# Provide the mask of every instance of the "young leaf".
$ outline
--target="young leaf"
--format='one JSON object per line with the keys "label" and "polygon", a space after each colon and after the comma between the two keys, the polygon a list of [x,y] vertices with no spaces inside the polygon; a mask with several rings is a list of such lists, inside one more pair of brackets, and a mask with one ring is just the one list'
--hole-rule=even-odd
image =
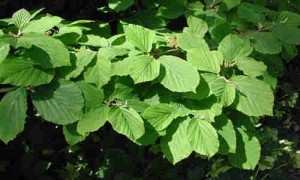
{"label": "young leaf", "polygon": [[63,19],[57,16],[46,16],[36,20],[34,20],[28,23],[29,24],[25,27],[24,28],[22,32],[25,33],[35,32],[36,33],[43,33],[44,35],[45,31],[46,31],[58,25],[62,20]]}
{"label": "young leaf", "polygon": [[7,93],[2,99],[0,103],[0,138],[3,142],[7,144],[7,143],[15,138],[19,133],[23,131],[25,122],[27,107],[27,96],[25,88],[21,87],[19,87]]}
{"label": "young leaf", "polygon": [[48,83],[53,79],[54,75],[54,70],[52,69],[46,69],[46,70],[40,67],[35,65],[35,64],[31,59],[27,59],[24,57],[11,57],[2,62],[0,66],[0,83],[5,84],[9,84],[7,83],[17,86],[37,86]]}
{"label": "young leaf", "polygon": [[12,15],[12,19],[17,28],[19,28],[21,30],[23,29],[25,25],[29,22],[31,18],[31,14],[26,10],[25,9],[21,9],[19,10]]}
{"label": "young leaf", "polygon": [[82,109],[84,105],[84,99],[80,89],[75,83],[61,80],[61,81],[52,83],[44,86],[42,86],[36,89],[32,96],[34,106],[36,107],[38,113],[46,120],[57,124],[64,125],[72,123],[78,121],[82,114]]}
{"label": "young leaf", "polygon": [[199,49],[192,49],[188,51],[187,56],[187,60],[192,63],[192,65],[201,71],[205,71],[212,72],[217,74],[219,73],[221,68],[220,67],[222,63],[223,59],[223,57],[221,53],[217,51],[206,51]]}
{"label": "young leaf", "polygon": [[157,131],[161,131],[167,128],[172,122],[172,121],[178,117],[182,117],[187,116],[190,112],[191,111],[183,106],[184,105],[178,104],[157,104],[159,105],[150,106],[144,111],[143,116],[155,129]]}
{"label": "young leaf", "polygon": [[130,108],[128,109],[121,107],[113,107],[109,112],[109,121],[115,131],[126,136],[130,139],[134,141],[140,138],[145,133],[145,129],[143,120],[138,113],[134,110]]}
{"label": "young leaf", "polygon": [[189,63],[178,57],[165,55],[166,56],[162,56],[158,59],[161,63],[164,68],[165,72],[165,75],[161,81],[161,84],[165,87],[174,92],[186,92],[190,91],[195,92],[200,80],[199,74],[198,73],[196,69]]}
{"label": "young leaf", "polygon": [[236,60],[249,55],[252,51],[249,40],[247,39],[243,39],[240,37],[239,36],[230,34],[230,35],[227,36],[220,42],[218,51],[219,50],[222,53],[225,60],[228,61],[236,61]]}
{"label": "young leaf", "polygon": [[10,49],[10,48],[9,44],[5,44],[2,46],[0,46],[0,64],[5,60],[9,53]]}
{"label": "young leaf", "polygon": [[219,135],[220,145],[219,149],[219,153],[224,154],[235,153],[236,151],[236,146],[237,142],[236,137],[236,133],[233,125],[230,119],[229,119],[224,115],[223,115],[216,117],[216,119],[214,125]]}
{"label": "young leaf", "polygon": [[74,123],[70,124],[63,126],[63,132],[65,139],[69,145],[75,145],[77,143],[82,141],[86,138],[87,134],[83,135],[79,134],[76,129],[77,125],[77,123]]}
{"label": "young leaf", "polygon": [[254,59],[250,57],[244,57],[237,61],[237,65],[238,69],[242,70],[244,74],[249,76],[253,78],[263,75],[266,71],[267,70],[267,66],[262,62],[257,61]]}
{"label": "young leaf", "polygon": [[188,157],[192,152],[193,150],[190,144],[189,140],[187,136],[188,131],[187,127],[189,124],[191,120],[188,118],[180,118],[182,119],[178,119],[173,123],[170,126],[167,130],[167,135],[163,136],[160,143],[161,149],[166,158],[175,165],[175,164],[183,159]]}
{"label": "young leaf", "polygon": [[134,1],[135,0],[109,0],[108,4],[109,8],[115,10],[113,11],[119,12],[125,10],[132,5],[133,5]]}
{"label": "young leaf", "polygon": [[215,129],[209,122],[202,120],[200,120],[192,119],[189,123],[187,127],[187,133],[188,139],[194,151],[202,155],[206,156],[211,157],[218,152],[219,147],[219,143],[217,131]]}
{"label": "young leaf", "polygon": [[32,48],[36,49],[30,54],[32,59],[38,64],[41,64],[43,67],[48,68],[67,66],[71,65],[69,53],[62,42],[51,37],[42,34],[34,33],[27,33],[29,34],[25,34],[19,38],[18,39],[17,43],[17,47],[24,47],[28,49]]}
{"label": "young leaf", "polygon": [[138,25],[129,24],[125,29],[126,40],[136,47],[144,52],[150,52],[152,48],[152,44],[154,43],[155,36],[155,32]]}
{"label": "young leaf", "polygon": [[95,107],[86,113],[80,118],[78,122],[77,129],[78,133],[83,135],[87,133],[96,131],[104,125],[108,118],[108,114],[109,110],[108,106],[102,105],[100,105]]}
{"label": "young leaf", "polygon": [[149,56],[140,56],[138,57],[134,57],[131,61],[129,69],[130,75],[133,79],[135,83],[135,84],[148,81],[152,81],[153,80],[159,76],[160,68],[160,62]]}
{"label": "young leaf", "polygon": [[237,109],[238,110],[250,116],[254,116],[273,115],[273,111],[274,97],[272,90],[269,85],[257,79],[253,79],[249,77],[245,76],[236,76],[232,78],[233,84],[235,85],[237,92],[237,100],[235,105]]}
{"label": "young leaf", "polygon": [[106,84],[107,84],[110,79],[111,75],[111,61],[106,58],[100,55],[97,56],[96,64],[93,66],[89,66],[85,72],[84,73],[84,78],[87,82],[96,84],[98,88],[99,87],[100,88]]}

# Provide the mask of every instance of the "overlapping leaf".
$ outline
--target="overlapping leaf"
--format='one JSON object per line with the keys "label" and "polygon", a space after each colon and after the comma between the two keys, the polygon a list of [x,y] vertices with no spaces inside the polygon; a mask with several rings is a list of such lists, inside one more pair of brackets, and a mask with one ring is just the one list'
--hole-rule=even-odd
{"label": "overlapping leaf", "polygon": [[145,129],[143,120],[138,113],[134,110],[130,108],[129,109],[122,107],[113,107],[109,112],[109,121],[114,129],[117,132],[126,136],[130,139],[132,140],[136,140],[140,138],[145,132]]}
{"label": "overlapping leaf", "polygon": [[23,86],[36,86],[49,83],[53,78],[54,76],[54,70],[52,69],[44,69],[40,66],[36,66],[34,62],[30,59],[27,59],[23,57],[19,57],[21,58],[11,58],[7,59],[1,63],[0,68],[0,83],[5,84],[10,84],[18,86],[22,85]]}
{"label": "overlapping leaf", "polygon": [[105,124],[105,123],[108,119],[108,115],[109,109],[108,107],[103,105],[100,105],[95,107],[86,113],[80,118],[78,122],[77,129],[78,133],[83,135],[87,133],[96,131]]}
{"label": "overlapping leaf", "polygon": [[72,82],[62,80],[58,82],[52,82],[51,84],[39,87],[32,96],[34,106],[36,107],[37,111],[45,120],[58,124],[64,125],[72,123],[78,121],[82,114],[82,109],[84,105],[84,99],[81,92],[80,88],[76,84]]}
{"label": "overlapping leaf", "polygon": [[111,75],[111,61],[108,59],[102,56],[98,55],[97,58],[97,59],[94,65],[89,67],[88,68],[84,73],[84,77],[87,82],[96,84],[98,87],[102,87],[103,85],[107,84],[110,79]]}
{"label": "overlapping leaf", "polygon": [[220,72],[221,66],[223,59],[223,57],[221,53],[217,51],[205,51],[201,49],[192,49],[188,51],[187,56],[187,60],[192,63],[194,67],[201,71],[205,71],[209,72],[218,73]]}
{"label": "overlapping leaf", "polygon": [[215,129],[209,122],[202,120],[198,120],[194,119],[189,122],[189,123],[187,127],[187,133],[188,139],[194,151],[202,155],[206,156],[211,157],[218,152],[219,147],[219,143],[217,131]]}
{"label": "overlapping leaf", "polygon": [[231,34],[227,36],[220,42],[218,50],[222,53],[225,60],[228,61],[235,61],[240,58],[243,57],[247,56],[252,52],[252,48],[248,39],[244,39],[236,35],[233,35]]}
{"label": "overlapping leaf", "polygon": [[133,45],[141,50],[145,52],[150,52],[152,48],[152,44],[154,43],[155,33],[155,32],[138,25],[129,24],[125,29],[125,31],[126,39]]}
{"label": "overlapping leaf", "polygon": [[274,97],[273,93],[269,85],[259,80],[244,76],[236,76],[232,78],[232,79],[237,91],[237,100],[235,105],[237,109],[238,110],[250,116],[254,116],[273,115],[273,111]]}
{"label": "overlapping leaf", "polygon": [[170,90],[174,92],[186,92],[190,91],[195,92],[196,89],[199,83],[200,78],[198,73],[196,69],[188,62],[187,62],[180,58],[173,56],[162,56],[157,60],[159,60],[164,68],[165,72],[165,74],[162,80],[161,79],[161,84]]}
{"label": "overlapping leaf", "polygon": [[71,65],[70,60],[69,52],[68,51],[62,42],[51,37],[41,34],[33,33],[29,33],[25,35],[24,35],[18,39],[17,43],[17,47],[34,48],[34,51],[30,54],[32,59],[37,63],[42,65],[43,67],[48,68],[58,67]]}
{"label": "overlapping leaf", "polygon": [[157,131],[161,131],[167,128],[172,122],[175,118],[179,117],[183,117],[189,114],[190,112],[190,110],[180,104],[157,104],[159,105],[150,106],[144,111],[143,116]]}
{"label": "overlapping leaf", "polygon": [[191,120],[191,119],[187,118],[183,118],[177,120],[168,128],[167,133],[161,140],[161,149],[164,154],[168,160],[174,164],[175,164],[181,160],[188,157],[191,154],[193,150],[188,138],[187,134],[188,132],[188,126]]}
{"label": "overlapping leaf", "polygon": [[153,80],[159,76],[160,68],[160,62],[151,57],[147,56],[138,56],[140,57],[135,57],[131,62],[129,69],[130,75],[133,79],[135,83],[139,83]]}

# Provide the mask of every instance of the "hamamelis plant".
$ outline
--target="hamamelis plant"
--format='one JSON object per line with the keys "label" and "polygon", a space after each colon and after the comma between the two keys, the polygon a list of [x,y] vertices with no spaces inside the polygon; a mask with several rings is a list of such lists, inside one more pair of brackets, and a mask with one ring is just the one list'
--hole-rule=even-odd
{"label": "hamamelis plant", "polygon": [[[58,17],[22,9],[14,13],[11,18],[0,20],[0,78],[2,98],[0,104],[0,138],[5,144],[11,141],[24,130],[25,120],[30,121],[29,111],[47,121],[62,126],[66,141],[72,145],[84,140],[87,136],[109,123],[116,132],[125,136],[138,145],[146,146],[158,143],[163,154],[173,165],[194,153],[210,158],[218,154],[228,157],[230,164],[234,167],[245,169],[254,169],[260,158],[261,148],[255,127],[261,117],[273,115],[274,92],[282,64],[282,59],[290,59],[297,55],[295,45],[300,45],[300,15],[289,11],[275,12],[260,5],[242,3],[238,0],[208,1],[204,3],[184,0],[178,0],[171,3],[146,1],[147,12],[137,13],[131,18],[120,22],[118,35],[110,36],[108,24],[84,20],[70,22]],[[166,28],[167,22],[182,15],[186,17],[187,26],[181,32],[173,32]],[[134,1],[123,1],[119,3],[109,0],[109,8],[117,12],[124,11],[132,5]],[[149,13],[155,12],[150,18]]]}

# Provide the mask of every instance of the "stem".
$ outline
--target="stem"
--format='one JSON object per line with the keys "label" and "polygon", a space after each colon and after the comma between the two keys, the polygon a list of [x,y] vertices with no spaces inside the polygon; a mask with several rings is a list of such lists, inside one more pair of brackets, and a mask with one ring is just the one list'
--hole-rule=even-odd
{"label": "stem", "polygon": [[5,93],[12,90],[14,88],[12,87],[7,87],[5,88],[0,88],[0,93]]}
{"label": "stem", "polygon": [[178,49],[168,49],[170,50],[160,52],[155,54],[155,56],[159,56],[170,53],[175,52],[180,50]]}

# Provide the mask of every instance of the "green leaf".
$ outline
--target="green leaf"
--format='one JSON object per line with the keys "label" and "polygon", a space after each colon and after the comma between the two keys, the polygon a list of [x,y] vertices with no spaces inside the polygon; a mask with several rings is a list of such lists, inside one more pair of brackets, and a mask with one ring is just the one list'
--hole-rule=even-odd
{"label": "green leaf", "polygon": [[152,44],[154,43],[155,36],[155,32],[138,25],[129,24],[125,29],[126,40],[136,47],[144,52],[150,52],[152,48]]}
{"label": "green leaf", "polygon": [[188,130],[187,128],[191,120],[188,118],[180,118],[182,119],[178,119],[173,123],[171,125],[167,130],[167,134],[166,135],[162,137],[160,144],[161,144],[161,150],[168,160],[174,164],[174,165],[181,160],[186,158],[191,154],[193,150],[190,144],[189,140],[187,136]]}
{"label": "green leaf", "polygon": [[96,35],[88,34],[89,35],[85,35],[81,38],[78,40],[80,41],[79,44],[84,45],[98,47],[109,47],[109,41],[106,39],[102,37]]}
{"label": "green leaf", "polygon": [[2,46],[0,46],[0,64],[5,60],[9,53],[10,49],[10,48],[9,44],[5,44]]}
{"label": "green leaf", "polygon": [[166,1],[161,1],[161,5],[158,10],[158,15],[170,19],[174,19],[185,13],[186,8],[187,0],[164,0]]}
{"label": "green leaf", "polygon": [[288,44],[299,45],[300,45],[300,28],[295,27],[291,26],[287,26],[286,24],[282,23],[274,26],[272,30],[273,30],[273,32],[277,37],[280,40]]}
{"label": "green leaf", "polygon": [[186,51],[187,51],[194,48],[201,49],[204,51],[209,51],[209,49],[208,45],[204,39],[202,38],[204,37],[198,36],[198,35],[187,32],[184,32],[177,35],[178,46],[182,49]]}
{"label": "green leaf", "polygon": [[249,35],[248,36],[251,40],[253,46],[255,50],[261,53],[266,54],[277,54],[281,52],[282,50],[282,46],[281,42],[277,39],[273,33],[269,32],[257,32]]}
{"label": "green leaf", "polygon": [[130,108],[128,109],[121,107],[113,107],[109,112],[109,121],[115,131],[126,136],[130,139],[134,141],[140,138],[145,133],[145,129],[143,120],[138,113],[134,110]]}
{"label": "green leaf", "polygon": [[34,20],[28,23],[27,26],[25,26],[22,32],[25,33],[35,32],[36,33],[43,33],[44,35],[44,32],[58,25],[62,20],[63,19],[57,16],[46,16],[36,20]]}
{"label": "green leaf", "polygon": [[95,107],[86,113],[80,118],[78,122],[77,129],[78,133],[83,135],[87,133],[96,131],[104,125],[108,118],[108,114],[109,110],[108,106],[100,105]]}
{"label": "green leaf", "polygon": [[65,78],[68,80],[72,78],[76,78],[77,77],[83,72],[85,67],[93,60],[97,53],[89,50],[83,49],[82,50],[76,53],[75,52],[76,62],[76,68],[68,74]]}
{"label": "green leaf", "polygon": [[236,108],[240,111],[246,114],[246,115],[253,116],[273,115],[273,111],[274,97],[272,90],[269,85],[257,79],[253,79],[249,77],[245,76],[236,76],[232,78],[233,83],[235,86],[237,90],[237,100],[235,104]]}
{"label": "green leaf", "polygon": [[12,15],[12,19],[17,28],[19,28],[21,31],[25,25],[29,22],[31,18],[31,14],[25,9],[21,9],[19,10]]}
{"label": "green leaf", "polygon": [[258,23],[260,23],[264,21],[265,19],[265,17],[261,10],[262,7],[247,3],[243,3],[238,9],[238,17],[242,19],[244,19],[249,22]]}
{"label": "green leaf", "polygon": [[128,50],[124,48],[114,47],[106,47],[108,48],[103,48],[99,49],[99,54],[101,54],[101,56],[106,57],[106,58],[111,60],[112,59],[118,56],[123,56],[128,54]]}
{"label": "green leaf", "polygon": [[143,116],[155,129],[157,131],[162,131],[168,127],[172,122],[172,121],[178,117],[182,117],[187,116],[190,112],[191,111],[183,106],[184,105],[178,104],[165,104],[161,103],[163,104],[159,104],[151,106],[150,106],[144,111]]}
{"label": "green leaf", "polygon": [[281,11],[277,17],[276,21],[279,25],[279,23],[283,23],[288,26],[298,27],[300,24],[300,14],[295,13],[290,11]]}
{"label": "green leaf", "polygon": [[125,76],[129,75],[130,74],[129,67],[131,63],[131,58],[129,57],[127,58],[126,58],[120,61],[118,61],[114,63],[112,63],[112,75]]}
{"label": "green leaf", "polygon": [[216,117],[216,119],[214,125],[219,135],[220,145],[219,149],[219,153],[224,154],[235,153],[236,151],[236,146],[237,142],[236,137],[236,133],[233,125],[230,119],[229,119],[224,115],[223,115]]}
{"label": "green leaf", "polygon": [[115,10],[113,11],[119,12],[125,10],[130,7],[130,6],[134,4],[134,0],[109,0],[108,4],[109,8]]}
{"label": "green leaf", "polygon": [[244,57],[237,61],[237,65],[238,69],[242,70],[244,74],[254,78],[260,76],[264,74],[267,69],[267,66],[262,62],[257,61],[254,59],[250,57]]}
{"label": "green leaf", "polygon": [[102,89],[100,89],[93,85],[88,83],[85,81],[78,81],[80,82],[76,82],[76,83],[79,87],[81,90],[84,97],[85,103],[85,113],[94,107],[103,103],[104,95],[104,93]]}
{"label": "green leaf", "polygon": [[88,135],[82,135],[78,133],[76,129],[77,127],[77,123],[72,123],[74,124],[70,124],[63,126],[63,132],[65,139],[69,145],[74,145],[78,143],[79,142],[83,141],[86,137]]}
{"label": "green leaf", "polygon": [[224,78],[225,77],[216,77],[215,79],[209,82],[210,89],[212,94],[216,95],[221,103],[225,106],[228,106],[232,104],[233,103],[236,96],[235,86],[231,83],[226,81]]}
{"label": "green leaf", "polygon": [[74,44],[78,43],[79,40],[82,35],[82,29],[80,27],[64,26],[60,28],[58,33],[55,33],[54,36],[55,38],[60,40],[61,41],[66,45]]}
{"label": "green leaf", "polygon": [[35,64],[31,59],[27,59],[23,57],[13,57],[7,59],[1,63],[0,68],[0,83],[5,84],[11,84],[17,86],[37,86],[48,83],[53,79],[54,75],[54,70],[52,69],[48,69],[46,70],[40,67],[35,65]]}
{"label": "green leaf", "polygon": [[249,123],[243,122],[242,126],[236,128],[237,138],[236,152],[233,154],[229,154],[229,163],[235,167],[245,169],[254,170],[260,158],[260,154],[261,148],[259,141],[255,134],[252,132],[248,126]]}
{"label": "green leaf", "polygon": [[149,56],[141,56],[137,57],[134,57],[131,62],[130,65],[129,69],[130,75],[133,79],[135,83],[135,84],[143,82],[151,81],[158,77],[159,76],[160,68],[160,62]]}
{"label": "green leaf", "polygon": [[21,87],[19,87],[5,94],[0,103],[0,138],[3,142],[7,144],[7,143],[15,138],[19,133],[23,131],[25,122],[27,107],[27,96],[25,88]]}
{"label": "green leaf", "polygon": [[1,35],[1,30],[0,33],[0,47],[2,47],[8,44],[13,47],[15,47],[17,43],[17,38],[14,37],[10,35],[5,34]]}
{"label": "green leaf", "polygon": [[161,81],[161,84],[165,87],[174,92],[186,92],[190,91],[195,92],[200,80],[199,74],[198,73],[196,69],[188,62],[178,57],[165,55],[166,56],[162,56],[158,59],[161,63],[164,68],[165,72],[165,75]]}
{"label": "green leaf", "polygon": [[230,34],[230,35],[227,36],[220,42],[218,51],[219,50],[222,54],[226,61],[236,61],[236,60],[241,58],[242,57],[248,56],[252,51],[252,47],[251,49],[250,43],[248,39],[243,39],[240,37],[239,36]]}
{"label": "green leaf", "polygon": [[36,107],[38,113],[46,120],[53,123],[63,125],[69,124],[77,121],[81,117],[82,113],[82,109],[84,105],[84,99],[80,89],[75,83],[61,80],[61,81],[42,86],[36,89],[32,96],[34,106]]}
{"label": "green leaf", "polygon": [[187,133],[188,139],[194,151],[202,155],[206,156],[211,157],[218,152],[219,147],[219,143],[217,131],[215,129],[209,122],[201,120],[192,119],[189,123],[187,127]]}
{"label": "green leaf", "polygon": [[229,10],[237,6],[241,3],[241,0],[222,0],[222,2],[226,5],[227,9],[228,10]]}
{"label": "green leaf", "polygon": [[111,75],[111,61],[108,59],[100,55],[98,55],[97,58],[95,65],[90,65],[84,73],[84,78],[87,82],[96,84],[99,88],[106,84],[107,84],[110,79]]}
{"label": "green leaf", "polygon": [[187,30],[192,34],[196,34],[197,36],[204,37],[204,36],[208,30],[208,26],[206,22],[203,20],[199,18],[193,16],[189,16],[187,19],[187,23],[189,27]]}
{"label": "green leaf", "polygon": [[134,86],[134,84],[131,78],[127,77],[122,78],[118,79],[115,82],[113,93],[111,94],[110,99],[126,100],[131,99],[137,99],[137,92],[135,88],[133,88]]}
{"label": "green leaf", "polygon": [[139,113],[143,113],[150,105],[144,101],[142,101],[135,99],[129,99],[124,102],[128,105],[127,106],[133,109]]}
{"label": "green leaf", "polygon": [[28,49],[32,48],[35,50],[30,53],[31,57],[37,64],[41,64],[43,67],[48,68],[67,66],[71,65],[69,53],[62,42],[51,37],[41,34],[33,33],[29,33],[19,37],[17,43],[17,47],[24,47]]}
{"label": "green leaf", "polygon": [[217,98],[214,96],[210,96],[207,98],[203,99],[199,101],[191,100],[186,101],[186,103],[184,104],[187,108],[191,110],[191,115],[192,113],[195,119],[204,120],[211,122],[214,122],[214,118],[222,113],[222,108],[223,108],[222,104],[218,103]]}
{"label": "green leaf", "polygon": [[206,51],[199,49],[192,49],[188,51],[187,56],[187,60],[192,63],[192,65],[201,71],[206,71],[216,73],[216,74],[219,73],[221,68],[220,67],[223,61],[223,57],[221,53],[217,51]]}

